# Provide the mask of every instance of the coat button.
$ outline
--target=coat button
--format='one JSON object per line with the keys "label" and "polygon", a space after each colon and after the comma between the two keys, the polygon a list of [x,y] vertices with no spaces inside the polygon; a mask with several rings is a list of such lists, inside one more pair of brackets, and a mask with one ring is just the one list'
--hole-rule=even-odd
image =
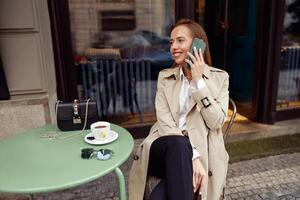
{"label": "coat button", "polygon": [[134,155],[133,159],[136,160],[140,159],[139,158],[139,156],[138,155]]}
{"label": "coat button", "polygon": [[212,176],[212,172],[210,171],[208,171],[208,176],[211,177]]}

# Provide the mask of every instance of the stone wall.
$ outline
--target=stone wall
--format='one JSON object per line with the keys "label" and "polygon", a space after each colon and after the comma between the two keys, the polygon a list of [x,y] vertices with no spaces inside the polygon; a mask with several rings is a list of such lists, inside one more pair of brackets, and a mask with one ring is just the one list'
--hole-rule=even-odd
{"label": "stone wall", "polygon": [[0,140],[5,138],[11,135],[22,132],[29,129],[39,127],[46,124],[51,122],[50,118],[50,114],[48,101],[48,97],[46,96],[43,98],[28,99],[22,100],[18,100],[0,101]]}

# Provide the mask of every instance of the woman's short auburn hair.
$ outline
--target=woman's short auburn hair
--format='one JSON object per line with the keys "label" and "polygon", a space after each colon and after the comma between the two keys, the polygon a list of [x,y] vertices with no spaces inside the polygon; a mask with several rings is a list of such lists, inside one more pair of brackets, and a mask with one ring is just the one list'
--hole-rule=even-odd
{"label": "woman's short auburn hair", "polygon": [[209,49],[209,45],[207,36],[204,30],[201,25],[192,20],[188,19],[180,19],[178,22],[171,27],[171,33],[174,28],[175,28],[182,25],[187,27],[191,32],[192,33],[194,38],[199,38],[203,40],[206,44],[206,47],[204,53],[204,59],[206,63],[207,64],[211,66],[211,58]]}

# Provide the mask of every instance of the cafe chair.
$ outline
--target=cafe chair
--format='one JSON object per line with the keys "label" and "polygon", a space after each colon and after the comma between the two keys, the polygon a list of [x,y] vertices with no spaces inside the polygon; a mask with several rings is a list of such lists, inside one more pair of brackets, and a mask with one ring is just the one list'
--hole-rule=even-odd
{"label": "cafe chair", "polygon": [[230,97],[229,99],[229,108],[232,109],[232,114],[229,119],[229,121],[225,130],[223,134],[224,142],[226,142],[227,137],[232,126],[237,114],[237,108],[235,103]]}
{"label": "cafe chair", "polygon": [[[230,97],[229,99],[229,108],[232,109],[232,113],[230,117],[227,125],[225,130],[223,134],[224,142],[226,141],[227,137],[232,126],[237,113],[237,108],[235,103]],[[158,178],[153,176],[148,176],[146,185],[145,190],[144,196],[144,200],[149,200],[149,199],[151,192],[160,181],[161,179]],[[225,196],[225,187],[223,191],[223,196]]]}

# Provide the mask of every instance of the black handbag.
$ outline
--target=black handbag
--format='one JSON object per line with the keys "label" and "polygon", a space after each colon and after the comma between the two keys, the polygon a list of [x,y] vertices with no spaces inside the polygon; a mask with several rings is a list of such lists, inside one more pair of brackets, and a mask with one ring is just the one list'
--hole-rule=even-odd
{"label": "black handbag", "polygon": [[72,103],[65,103],[57,100],[56,107],[57,127],[62,131],[67,131],[80,130],[89,129],[91,124],[98,121],[97,105],[96,101],[92,100],[83,101],[79,101],[75,99]]}

